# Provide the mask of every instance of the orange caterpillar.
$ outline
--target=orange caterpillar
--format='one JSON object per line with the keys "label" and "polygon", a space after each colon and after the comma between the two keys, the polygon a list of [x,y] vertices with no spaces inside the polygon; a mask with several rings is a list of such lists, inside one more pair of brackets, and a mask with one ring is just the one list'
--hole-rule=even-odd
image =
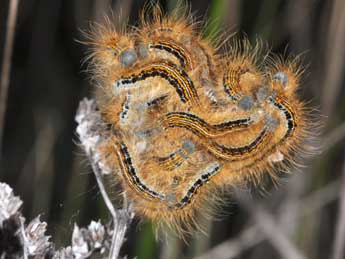
{"label": "orange caterpillar", "polygon": [[110,125],[111,137],[101,146],[104,161],[114,172],[114,176],[120,183],[128,198],[133,201],[136,213],[150,219],[158,224],[163,223],[174,228],[181,234],[198,226],[197,214],[212,213],[212,207],[222,202],[221,193],[229,187],[243,184],[249,180],[260,186],[262,175],[267,174],[276,179],[276,170],[287,170],[305,150],[304,141],[310,137],[310,126],[306,109],[296,94],[300,79],[301,69],[295,61],[286,61],[276,57],[260,60],[259,47],[251,47],[247,41],[230,46],[230,52],[226,55],[217,54],[216,48],[202,36],[190,15],[177,16],[178,10],[169,16],[164,16],[159,7],[154,6],[151,11],[143,11],[139,27],[117,32],[109,21],[104,25],[95,26],[89,36],[91,45],[90,66],[97,87],[96,98],[104,121]]}

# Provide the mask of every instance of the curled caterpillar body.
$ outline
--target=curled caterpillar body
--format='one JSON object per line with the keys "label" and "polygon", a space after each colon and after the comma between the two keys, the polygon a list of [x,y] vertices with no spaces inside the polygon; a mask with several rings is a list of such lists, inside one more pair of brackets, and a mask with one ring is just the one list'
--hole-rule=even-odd
{"label": "curled caterpillar body", "polygon": [[309,113],[303,102],[299,101],[297,93],[302,70],[296,60],[287,60],[266,54],[264,59],[259,55],[260,45],[253,47],[245,40],[230,46],[230,52],[222,56],[211,43],[204,39],[190,15],[178,17],[175,11],[172,16],[164,16],[159,7],[153,6],[150,17],[144,10],[139,27],[120,32],[112,28],[111,23],[94,27],[87,43],[91,46],[90,70],[97,85],[96,98],[104,121],[110,125],[110,137],[102,144],[100,151],[105,164],[114,171],[114,177],[121,185],[123,191],[133,202],[137,214],[173,228],[182,236],[198,226],[197,214],[213,213],[213,208],[221,202],[222,192],[227,187],[240,185],[249,180],[260,186],[262,176],[268,175],[275,179],[277,170],[287,171],[298,162],[298,158],[307,153],[306,141],[312,137]]}

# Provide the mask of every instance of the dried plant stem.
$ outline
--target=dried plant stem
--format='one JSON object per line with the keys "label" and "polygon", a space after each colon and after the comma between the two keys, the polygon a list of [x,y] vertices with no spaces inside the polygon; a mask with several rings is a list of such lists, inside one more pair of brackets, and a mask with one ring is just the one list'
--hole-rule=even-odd
{"label": "dried plant stem", "polygon": [[331,148],[343,139],[345,138],[345,122],[342,122],[339,126],[330,132],[329,134],[324,137],[324,140],[322,144],[322,150],[325,151],[326,151]]}
{"label": "dried plant stem", "polygon": [[97,164],[93,161],[92,160],[91,156],[90,155],[90,160],[92,168],[93,171],[96,178],[96,180],[102,196],[106,205],[114,220],[114,224],[118,223],[117,222],[117,214],[113,205],[107,193],[104,185],[102,179],[101,173],[99,168]]}
{"label": "dried plant stem", "polygon": [[339,208],[339,213],[338,220],[336,224],[336,232],[334,242],[333,250],[333,254],[332,258],[335,259],[339,259],[344,258],[345,246],[345,159],[344,161],[343,172],[341,181],[340,192],[339,197],[340,195]]}
{"label": "dried plant stem", "polygon": [[5,114],[6,108],[8,91],[10,78],[11,64],[11,60],[13,49],[14,37],[15,33],[15,29],[19,0],[11,0],[10,2],[8,15],[7,22],[7,29],[5,42],[4,49],[4,53],[1,71],[0,92],[0,162],[2,156],[1,154],[4,125]]}
{"label": "dried plant stem", "polygon": [[27,248],[25,244],[27,244],[25,229],[24,223],[25,219],[22,217],[20,217],[20,230],[21,236],[23,240],[23,259],[28,259],[28,253]]}
{"label": "dried plant stem", "polygon": [[110,259],[114,259],[118,258],[121,246],[125,240],[125,235],[127,230],[128,224],[128,218],[130,221],[133,217],[135,215],[131,213],[128,215],[128,211],[124,210],[120,212],[122,213],[126,213],[127,215],[119,215],[117,216],[121,216],[117,218],[118,222],[119,223],[114,226],[114,232],[112,238],[112,244],[110,250],[109,257]]}
{"label": "dried plant stem", "polygon": [[[119,257],[120,249],[125,239],[125,235],[127,230],[128,222],[132,219],[134,215],[132,215],[131,208],[127,207],[122,210],[115,210],[115,209],[107,193],[103,182],[101,173],[97,163],[91,160],[92,169],[95,175],[101,194],[106,205],[108,209],[112,216],[114,228],[113,230],[112,243],[109,254],[109,259],[115,259]],[[94,156],[89,156],[92,157]]]}
{"label": "dried plant stem", "polygon": [[324,85],[325,85],[322,100],[322,104],[324,115],[328,116],[332,113],[335,107],[336,101],[341,89],[341,81],[343,77],[343,70],[345,63],[344,59],[345,51],[343,47],[345,43],[345,14],[343,11],[345,6],[344,1],[340,0],[334,0],[332,8],[332,14],[330,18],[328,33],[327,37],[323,37],[327,39],[326,46],[325,68]]}
{"label": "dried plant stem", "polygon": [[109,254],[109,259],[114,259],[118,258],[120,250],[121,247],[123,242],[125,233],[127,228],[127,224],[123,225],[123,227],[119,229],[119,222],[117,213],[105,189],[105,187],[103,183],[101,174],[98,165],[92,161],[91,160],[92,169],[96,178],[97,183],[104,201],[108,209],[112,216],[114,228],[113,233],[112,239],[112,243]]}
{"label": "dried plant stem", "polygon": [[[232,239],[227,240],[220,244],[216,246],[204,254],[195,259],[218,258],[223,258],[218,255],[226,255],[226,259],[236,258],[245,250],[251,247],[256,245],[267,238],[262,234],[257,225],[253,225],[248,227],[244,230],[236,237]],[[321,189],[314,192],[305,198],[298,201],[295,206],[300,209],[300,213],[296,216],[298,217],[289,219],[297,221],[300,218],[309,214],[313,214],[314,213],[323,207],[336,199],[338,195],[336,190],[340,189],[338,181],[335,181],[330,183]],[[287,226],[291,224],[290,222],[286,222]],[[309,204],[306,208],[305,204]]]}
{"label": "dried plant stem", "polygon": [[98,145],[107,137],[104,128],[104,124],[98,111],[97,110],[97,106],[94,100],[89,100],[85,99],[79,103],[80,105],[76,115],[76,120],[78,123],[77,132],[82,146],[89,160],[103,199],[112,217],[113,222],[112,241],[109,253],[109,259],[115,259],[119,258],[120,249],[125,239],[125,235],[129,224],[134,216],[131,204],[128,204],[125,195],[123,198],[123,208],[116,210],[106,190],[103,180],[103,175],[111,172],[105,172],[100,166],[101,162],[97,153]]}
{"label": "dried plant stem", "polygon": [[242,192],[236,191],[236,196],[241,206],[247,210],[250,214],[255,222],[262,232],[270,242],[277,250],[283,258],[292,259],[301,259],[306,258],[290,240],[286,236],[275,221],[273,217],[263,208],[257,205]]}
{"label": "dried plant stem", "polygon": [[265,240],[264,236],[260,234],[259,228],[256,225],[248,227],[239,234],[236,238],[228,240],[218,245],[206,253],[196,258],[197,259],[206,259],[210,258],[225,259],[237,258],[237,256],[241,254],[244,250],[260,243]]}

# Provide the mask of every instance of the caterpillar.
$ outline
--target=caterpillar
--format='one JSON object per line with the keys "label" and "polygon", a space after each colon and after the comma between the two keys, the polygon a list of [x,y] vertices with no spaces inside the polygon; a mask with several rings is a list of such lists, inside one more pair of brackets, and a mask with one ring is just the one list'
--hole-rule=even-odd
{"label": "caterpillar", "polygon": [[303,68],[298,59],[277,57],[267,52],[261,55],[261,44],[253,46],[246,40],[234,40],[229,42],[228,53],[219,53],[219,48],[203,37],[202,30],[187,11],[175,10],[171,15],[165,15],[157,4],[142,10],[139,26],[117,31],[108,19],[103,25],[94,25],[87,37],[90,48],[89,69],[96,87],[95,95],[102,118],[110,126],[111,132],[100,148],[104,164],[113,170],[113,177],[121,186],[122,190],[133,203],[137,215],[151,220],[159,225],[166,225],[174,229],[181,236],[198,227],[198,215],[214,215],[215,207],[222,202],[223,191],[251,180],[259,188],[265,175],[275,178],[279,170],[287,171],[298,162],[298,158],[307,154],[309,149],[307,141],[313,138],[313,123],[310,119],[310,110],[299,98],[297,91],[300,85]]}

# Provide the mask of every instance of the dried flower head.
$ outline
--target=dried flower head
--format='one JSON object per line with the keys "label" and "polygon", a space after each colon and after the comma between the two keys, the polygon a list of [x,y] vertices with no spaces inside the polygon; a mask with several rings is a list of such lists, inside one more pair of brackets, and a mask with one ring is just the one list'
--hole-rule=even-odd
{"label": "dried flower head", "polygon": [[72,250],[74,255],[76,259],[81,259],[89,257],[91,253],[89,246],[86,239],[86,234],[84,229],[80,229],[75,223],[72,236]]}
{"label": "dried flower head", "polygon": [[0,183],[0,226],[2,225],[3,221],[9,218],[13,215],[17,213],[22,204],[22,202],[19,197],[15,196],[14,196],[12,188],[8,185],[4,183]]}
{"label": "dried flower head", "polygon": [[32,220],[26,228],[25,231],[26,236],[25,241],[25,245],[28,251],[29,255],[41,255],[46,254],[46,253],[51,246],[51,243],[49,242],[50,236],[45,236],[46,229],[47,227],[47,223],[45,222],[41,222],[40,220],[40,216],[38,216],[33,220]]}
{"label": "dried flower head", "polygon": [[95,222],[96,221],[91,221],[90,225],[88,227],[89,234],[90,240],[94,249],[97,249],[102,247],[104,239],[105,239],[105,230],[104,226],[99,222],[101,221]]}

